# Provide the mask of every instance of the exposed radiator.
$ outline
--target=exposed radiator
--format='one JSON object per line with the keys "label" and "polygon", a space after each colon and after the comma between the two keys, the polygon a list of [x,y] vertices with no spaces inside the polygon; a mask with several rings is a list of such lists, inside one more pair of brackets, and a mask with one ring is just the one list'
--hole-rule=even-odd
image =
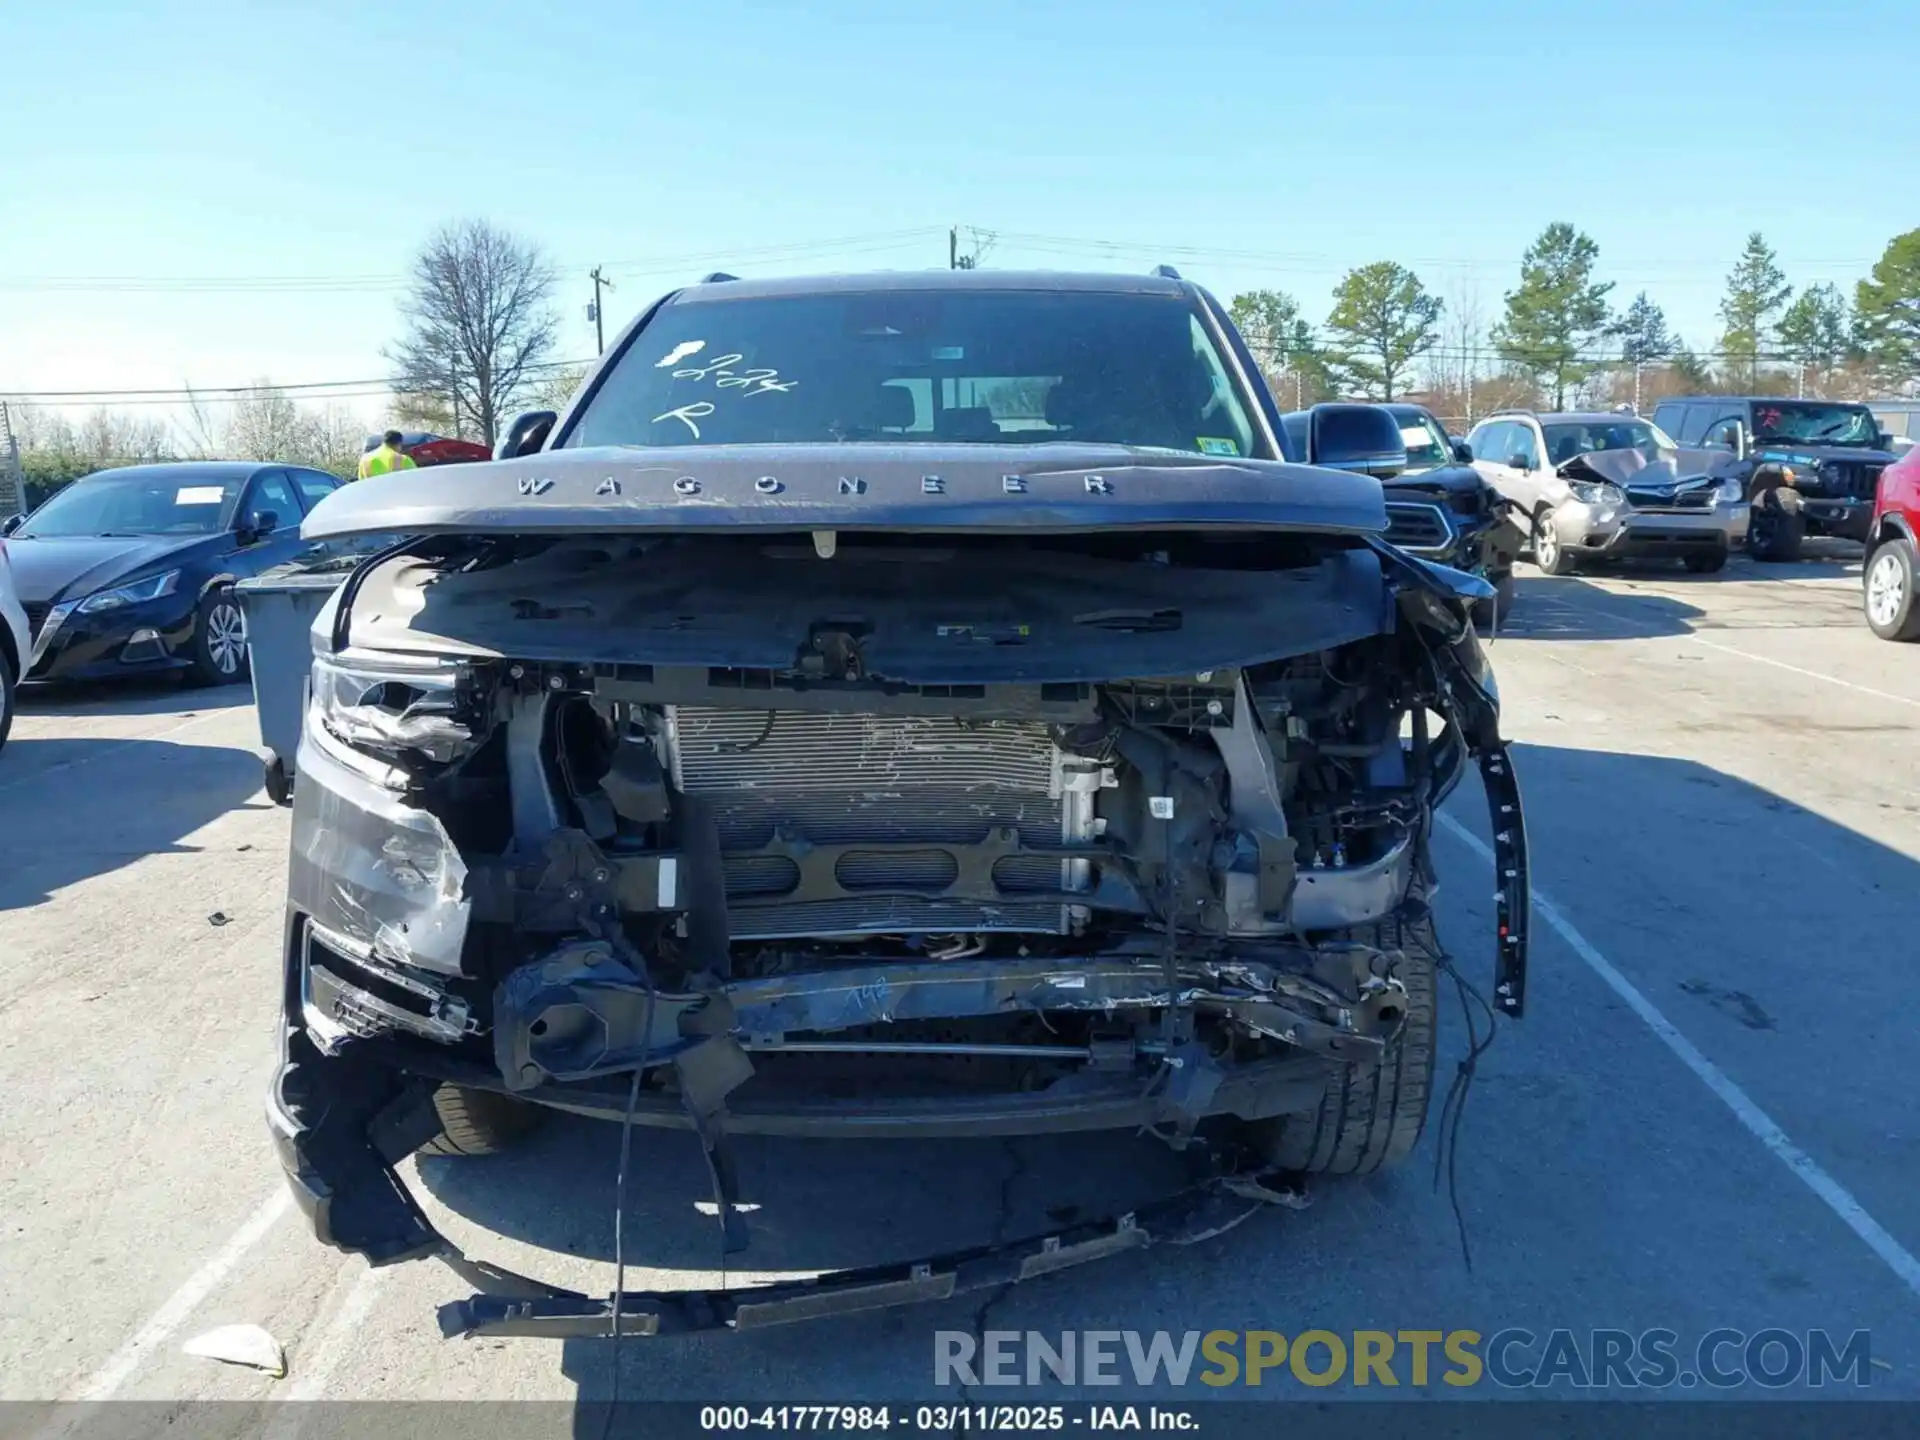
{"label": "exposed radiator", "polygon": [[[1020,900],[1017,891],[1056,893],[1070,887],[1077,867],[1061,858],[1008,853],[1017,846],[1050,849],[1091,835],[1091,790],[1062,783],[1061,762],[1045,725],[1035,722],[683,707],[670,711],[673,767],[679,788],[706,798],[715,812],[725,861],[731,933],[741,939],[869,932],[1064,931],[1069,914],[1059,899]],[[846,849],[835,857],[827,892],[801,893],[799,853],[809,846],[864,845],[911,846],[907,849]],[[990,869],[999,898],[939,897],[961,874],[964,862],[997,852]],[[919,895],[864,893],[887,889],[921,891]]]}

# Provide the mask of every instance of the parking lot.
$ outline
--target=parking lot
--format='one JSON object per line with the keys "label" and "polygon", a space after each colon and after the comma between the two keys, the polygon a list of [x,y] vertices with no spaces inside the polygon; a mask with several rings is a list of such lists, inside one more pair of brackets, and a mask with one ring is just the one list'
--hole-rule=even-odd
{"label": "parking lot", "polygon": [[[1323,1183],[1306,1210],[1274,1210],[1207,1244],[1119,1258],[989,1298],[759,1334],[625,1344],[625,1394],[708,1401],[927,1398],[936,1329],[1593,1329],[1871,1331],[1875,1392],[1920,1398],[1920,1050],[1913,1043],[1920,919],[1920,653],[1873,639],[1860,618],[1858,561],[1839,551],[1797,565],[1547,579],[1524,567],[1513,623],[1492,647],[1529,812],[1537,902],[1530,1012],[1482,1060],[1461,1134],[1457,1190],[1473,1260],[1465,1263],[1446,1192],[1433,1184],[1434,1126],[1411,1167],[1365,1181]],[[471,1287],[432,1262],[376,1271],[316,1245],[287,1200],[261,1114],[273,1046],[288,817],[262,794],[247,691],[167,686],[27,693],[0,770],[0,1399],[599,1398],[609,1390],[609,1345],[441,1340],[433,1310]],[[1132,1136],[929,1145],[741,1143],[754,1246],[725,1278],[733,1284],[1004,1239],[1178,1183],[1175,1157]],[[593,1292],[610,1289],[615,1130],[585,1122],[552,1124],[526,1149],[494,1160],[415,1159],[405,1173],[437,1225],[473,1255]],[[688,1136],[637,1133],[628,1288],[721,1284],[719,1246],[700,1149]],[[1438,833],[1441,934],[1475,980],[1490,973],[1492,889],[1479,793],[1468,783]],[[261,1324],[288,1348],[284,1380],[182,1354],[186,1339],[229,1321]]]}

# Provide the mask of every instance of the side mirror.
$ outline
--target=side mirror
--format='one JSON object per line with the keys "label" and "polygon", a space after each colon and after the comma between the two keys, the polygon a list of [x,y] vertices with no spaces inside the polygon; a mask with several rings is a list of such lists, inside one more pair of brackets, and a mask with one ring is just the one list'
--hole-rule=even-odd
{"label": "side mirror", "polygon": [[6,519],[3,525],[0,525],[0,536],[10,536],[21,527],[26,518],[24,514],[14,514]]}
{"label": "side mirror", "polygon": [[1454,460],[1461,464],[1470,464],[1474,458],[1471,446],[1464,440],[1456,439],[1451,442],[1451,451]]}
{"label": "side mirror", "polygon": [[262,540],[274,533],[279,523],[277,512],[268,510],[254,512],[242,529],[244,538],[254,541]]}
{"label": "side mirror", "polygon": [[1510,468],[1523,472],[1529,472],[1534,468],[1531,456],[1523,452],[1515,452],[1507,462]]}
{"label": "side mirror", "polygon": [[1355,403],[1330,403],[1313,406],[1309,414],[1308,464],[1357,472],[1389,479],[1404,472],[1408,463],[1405,440],[1392,413],[1379,406]]}
{"label": "side mirror", "polygon": [[496,460],[511,459],[536,453],[545,442],[557,418],[557,412],[549,410],[527,411],[515,417],[495,445],[492,457]]}

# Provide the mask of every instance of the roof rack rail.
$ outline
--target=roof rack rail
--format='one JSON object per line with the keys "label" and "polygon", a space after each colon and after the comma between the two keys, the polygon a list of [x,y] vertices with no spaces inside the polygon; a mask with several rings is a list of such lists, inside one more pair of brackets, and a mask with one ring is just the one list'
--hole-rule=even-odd
{"label": "roof rack rail", "polygon": [[1166,264],[1158,264],[1152,272],[1156,277],[1178,280],[1183,278],[1173,266]]}
{"label": "roof rack rail", "polygon": [[705,284],[737,281],[740,277],[723,271],[714,271],[703,276],[699,283]]}

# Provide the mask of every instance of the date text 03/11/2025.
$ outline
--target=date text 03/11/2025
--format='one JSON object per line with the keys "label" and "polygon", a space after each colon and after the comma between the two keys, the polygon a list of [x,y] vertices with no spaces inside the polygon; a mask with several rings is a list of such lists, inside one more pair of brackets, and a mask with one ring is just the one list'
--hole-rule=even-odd
{"label": "date text 03/11/2025", "polygon": [[1103,1431],[1198,1431],[1198,1420],[1189,1410],[1157,1406],[1117,1405],[966,1405],[940,1404],[909,1407],[810,1404],[754,1406],[703,1406],[700,1412],[700,1430],[715,1433],[764,1431],[841,1432],[887,1431],[897,1427],[910,1433],[1064,1432],[1070,1430]]}

